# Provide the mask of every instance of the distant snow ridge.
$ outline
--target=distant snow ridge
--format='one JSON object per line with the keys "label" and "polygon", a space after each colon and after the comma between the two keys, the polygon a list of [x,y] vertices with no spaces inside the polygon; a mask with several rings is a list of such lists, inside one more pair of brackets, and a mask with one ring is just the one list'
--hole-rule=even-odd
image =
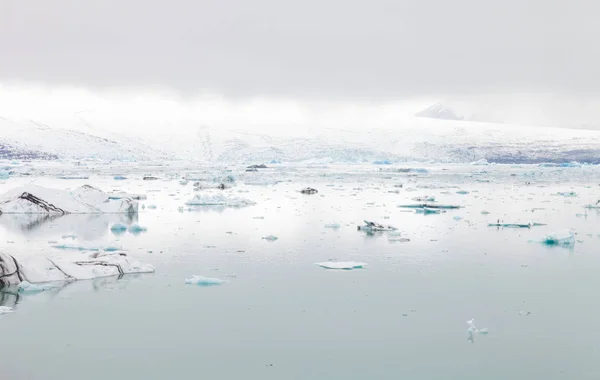
{"label": "distant snow ridge", "polygon": [[415,114],[415,116],[420,117],[439,119],[448,120],[463,120],[464,118],[456,114],[455,111],[448,107],[445,102],[440,101]]}
{"label": "distant snow ridge", "polygon": [[129,198],[113,199],[106,193],[89,185],[85,185],[72,191],[46,188],[31,184],[11,190],[0,197],[0,214],[49,214],[53,215],[80,214],[121,213],[135,214],[138,210],[138,202]]}

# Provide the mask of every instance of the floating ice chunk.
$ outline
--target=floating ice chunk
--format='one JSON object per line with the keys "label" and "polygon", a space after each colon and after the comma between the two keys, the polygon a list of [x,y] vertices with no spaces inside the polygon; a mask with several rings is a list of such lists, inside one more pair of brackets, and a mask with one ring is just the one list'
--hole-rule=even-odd
{"label": "floating ice chunk", "polygon": [[329,261],[325,262],[316,263],[316,265],[327,269],[342,270],[346,270],[359,269],[363,268],[368,265],[363,262],[352,262],[354,261],[342,262]]}
{"label": "floating ice chunk", "polygon": [[420,196],[422,197],[418,197],[412,198],[413,201],[422,202],[435,202],[435,200],[436,198],[432,196]]}
{"label": "floating ice chunk", "polygon": [[467,331],[469,335],[467,339],[474,343],[475,337],[477,335],[487,335],[489,331],[488,330],[487,328],[478,329],[475,324],[475,323],[474,319],[470,319],[472,320],[467,321],[468,327]]}
{"label": "floating ice chunk", "polygon": [[113,224],[110,229],[113,233],[120,234],[125,232],[126,230],[127,232],[127,226],[126,226],[122,224]]}
{"label": "floating ice chunk", "polygon": [[327,224],[326,223],[325,228],[334,229],[339,229],[341,227],[339,223],[330,223],[332,224]]}
{"label": "floating ice chunk", "polygon": [[112,178],[115,180],[127,180],[127,177],[119,175],[115,176]]}
{"label": "floating ice chunk", "polygon": [[273,235],[269,235],[261,238],[268,241],[274,241],[278,240],[278,237]]}
{"label": "floating ice chunk", "polygon": [[310,187],[306,187],[308,188],[305,188],[300,191],[302,194],[306,194],[310,195],[318,193],[318,190],[315,189]]}
{"label": "floating ice chunk", "polygon": [[184,204],[188,206],[213,206],[236,207],[242,207],[254,205],[256,203],[248,199],[233,196],[229,196],[222,194],[217,194],[213,195],[207,194],[205,195],[197,195],[192,199]]}
{"label": "floating ice chunk", "polygon": [[365,219],[364,223],[366,224],[357,227],[357,230],[361,231],[372,232],[378,232],[393,231],[397,230],[397,228],[390,225],[382,225],[374,222],[366,221]]}
{"label": "floating ice chunk", "polygon": [[460,190],[455,193],[461,195],[466,195],[470,193],[469,191],[464,190]]}
{"label": "floating ice chunk", "polygon": [[141,226],[137,224],[135,224],[129,227],[129,232],[133,234],[139,234],[147,231],[147,228]]}
{"label": "floating ice chunk", "polygon": [[393,163],[389,160],[385,159],[386,160],[377,160],[373,162],[373,164],[378,165],[390,165]]}
{"label": "floating ice chunk", "polygon": [[48,290],[55,288],[56,287],[50,284],[33,284],[27,281],[22,281],[18,286],[18,292],[20,293],[29,294],[42,292]]}
{"label": "floating ice chunk", "polygon": [[490,227],[495,227],[514,228],[530,228],[535,225],[532,223],[504,223],[498,222],[496,223],[488,223],[489,228]]}
{"label": "floating ice chunk", "polygon": [[10,191],[0,197],[0,213],[15,214],[47,214],[58,215],[71,214],[126,213],[136,213],[138,209],[138,203],[132,199],[126,198],[117,200],[111,199],[108,194],[88,185],[83,186],[72,191],[46,188],[30,184]]}
{"label": "floating ice chunk", "polygon": [[403,205],[398,205],[398,207],[403,208],[411,208],[416,209],[420,208],[441,209],[460,209],[461,207],[462,206],[452,205],[441,205],[435,204],[421,203],[423,204]]}
{"label": "floating ice chunk", "polygon": [[546,235],[541,241],[544,244],[549,245],[572,246],[575,244],[575,236],[573,232],[569,230],[565,230],[563,231],[557,232]]}
{"label": "floating ice chunk", "polygon": [[226,281],[216,278],[211,278],[195,275],[190,278],[186,279],[185,278],[185,283],[188,284],[196,285],[201,286],[207,286],[220,285],[224,283]]}
{"label": "floating ice chunk", "polygon": [[440,209],[436,209],[425,207],[423,208],[416,208],[415,211],[416,213],[428,215],[429,214],[439,214],[443,211]]}
{"label": "floating ice chunk", "polygon": [[147,208],[152,210],[157,209],[157,206],[155,205],[148,205]]}
{"label": "floating ice chunk", "polygon": [[89,251],[95,252],[102,251],[111,252],[118,251],[121,249],[114,247],[108,247],[86,246],[70,245],[64,244],[60,244],[62,245],[53,245],[52,248],[63,250]]}
{"label": "floating ice chunk", "polygon": [[14,309],[12,307],[6,306],[0,306],[0,315],[6,314],[14,312]]}
{"label": "floating ice chunk", "polygon": [[462,219],[462,217],[458,216],[454,216],[453,219],[457,221],[463,220]]}
{"label": "floating ice chunk", "polygon": [[577,197],[577,194],[573,191],[569,191],[571,192],[559,192],[556,194],[565,197]]}
{"label": "floating ice chunk", "polygon": [[532,313],[528,311],[519,310],[521,311],[518,312],[520,316],[530,316]]}

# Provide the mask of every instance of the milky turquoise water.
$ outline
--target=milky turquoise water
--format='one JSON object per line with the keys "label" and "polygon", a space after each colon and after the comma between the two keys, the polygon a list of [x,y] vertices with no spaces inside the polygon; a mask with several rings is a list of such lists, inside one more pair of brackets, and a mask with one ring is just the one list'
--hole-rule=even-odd
{"label": "milky turquoise water", "polygon": [[[238,186],[230,192],[256,201],[258,205],[241,209],[177,210],[197,192],[175,180],[143,181],[134,175],[127,181],[113,181],[111,176],[94,175],[88,180],[67,181],[49,177],[13,178],[0,185],[0,193],[32,180],[42,185],[65,188],[90,183],[106,190],[119,189],[149,194],[145,205],[157,205],[157,210],[143,210],[134,221],[118,216],[68,216],[33,225],[5,215],[0,217],[0,250],[8,253],[52,251],[51,243],[117,245],[139,260],[154,264],[155,274],[81,281],[50,292],[18,297],[5,295],[0,303],[15,307],[15,313],[0,316],[0,359],[3,379],[164,379],[168,378],[273,379],[597,379],[600,372],[600,306],[597,295],[600,284],[600,213],[581,207],[600,198],[596,169],[468,168],[417,176],[380,172],[377,168],[313,169],[293,174],[288,170],[243,177],[240,182],[284,182],[262,186]],[[441,203],[461,204],[464,208],[439,215],[418,215],[395,206],[421,195],[435,195]],[[386,235],[366,236],[355,228],[365,218],[396,226],[410,242],[392,243]],[[554,230],[575,229],[578,241],[573,248],[550,247],[528,242]],[[361,261],[369,264],[364,270],[326,271],[313,263],[332,259]],[[549,225],[523,230],[489,228],[486,222],[501,219],[507,222],[541,222]],[[149,229],[145,234],[116,236],[109,229],[113,223],[137,223]],[[195,274],[227,280],[222,286],[200,287],[183,284],[185,279]],[[490,333],[468,342],[466,321],[472,318]],[[296,191],[308,184],[321,190],[318,195],[304,196]],[[574,191],[579,195],[571,199],[554,195],[557,191]],[[260,238],[268,234],[280,237],[273,243]],[[340,223],[339,231],[323,227],[328,223]],[[76,240],[61,238],[70,234],[78,235]],[[455,194],[464,188],[470,194]]]}

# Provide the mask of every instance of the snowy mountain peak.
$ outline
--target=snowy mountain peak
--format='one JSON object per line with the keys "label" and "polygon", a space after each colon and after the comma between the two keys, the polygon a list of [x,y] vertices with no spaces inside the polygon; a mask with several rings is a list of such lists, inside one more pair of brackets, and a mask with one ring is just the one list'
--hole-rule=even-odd
{"label": "snowy mountain peak", "polygon": [[464,118],[458,115],[443,101],[438,101],[438,102],[419,112],[414,115],[420,117],[439,119],[448,120],[463,120]]}

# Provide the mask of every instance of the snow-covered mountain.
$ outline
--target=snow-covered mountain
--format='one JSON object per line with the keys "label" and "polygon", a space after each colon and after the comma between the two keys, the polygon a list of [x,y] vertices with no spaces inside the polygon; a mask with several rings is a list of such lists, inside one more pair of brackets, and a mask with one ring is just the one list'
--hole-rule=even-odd
{"label": "snow-covered mountain", "polygon": [[35,120],[13,120],[0,117],[0,158],[14,159],[97,159],[106,161],[115,160],[130,160],[163,159],[174,157],[159,150],[142,143],[138,140],[125,138],[116,134],[110,138],[44,124]]}
{"label": "snow-covered mountain", "polygon": [[281,123],[275,126],[249,125],[225,126],[200,126],[196,124],[175,124],[156,122],[146,128],[128,128],[125,122],[123,134],[103,132],[110,129],[99,120],[87,120],[92,127],[84,132],[58,128],[30,121],[0,120],[0,144],[25,152],[38,152],[61,158],[95,158],[101,160],[158,160],[179,159],[216,164],[282,162],[346,163],[419,161],[424,162],[470,162],[485,158],[491,162],[556,162],[575,161],[600,163],[600,131],[578,130],[485,123],[481,122],[410,117],[396,120],[375,120],[317,121],[301,125]]}

